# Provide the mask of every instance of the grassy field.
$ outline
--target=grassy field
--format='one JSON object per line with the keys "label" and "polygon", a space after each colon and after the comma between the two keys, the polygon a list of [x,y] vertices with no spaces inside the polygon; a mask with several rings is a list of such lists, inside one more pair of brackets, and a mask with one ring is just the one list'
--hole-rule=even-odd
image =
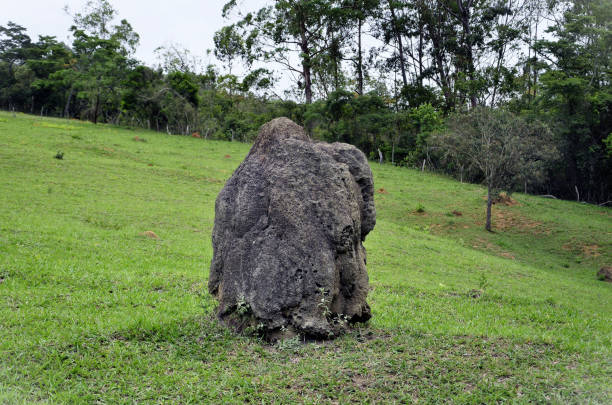
{"label": "grassy field", "polygon": [[214,316],[215,300],[206,293],[215,197],[250,146],[69,121],[0,113],[0,403],[207,403],[273,403],[426,402],[483,403],[499,402],[612,403],[612,284],[596,280],[597,269],[612,264],[612,210],[573,202],[556,201],[517,194],[511,203],[494,205],[493,233],[484,232],[485,191],[480,187],[409,169],[373,164],[378,221],[367,241],[373,319],[336,341],[301,344],[291,340],[269,345],[252,337],[236,336],[217,324]]}

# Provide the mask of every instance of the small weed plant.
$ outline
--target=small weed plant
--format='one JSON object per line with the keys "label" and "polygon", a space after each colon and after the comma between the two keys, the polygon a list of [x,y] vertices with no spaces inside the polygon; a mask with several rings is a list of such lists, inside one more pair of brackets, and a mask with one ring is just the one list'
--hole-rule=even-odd
{"label": "small weed plant", "polygon": [[236,311],[238,315],[243,316],[244,316],[249,313],[250,309],[250,308],[249,304],[245,301],[245,297],[241,296],[236,304]]}
{"label": "small weed plant", "polygon": [[327,317],[331,316],[331,311],[329,308],[329,303],[330,305],[328,293],[325,289],[326,288],[320,287],[322,288],[319,288],[320,299],[318,305],[318,307],[322,310],[322,314],[327,318]]}

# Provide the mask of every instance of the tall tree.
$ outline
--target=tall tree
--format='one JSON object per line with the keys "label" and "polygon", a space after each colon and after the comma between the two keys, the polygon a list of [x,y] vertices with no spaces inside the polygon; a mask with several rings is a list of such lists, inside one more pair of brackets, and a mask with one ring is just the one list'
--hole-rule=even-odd
{"label": "tall tree", "polygon": [[[72,50],[52,36],[40,36],[39,40],[33,46],[31,55],[27,61],[27,65],[31,70],[36,78],[32,84],[32,99],[36,99],[37,105],[41,110],[41,114],[45,111],[61,114],[65,100],[67,87],[61,81],[55,80],[55,74],[69,66],[74,56]],[[32,107],[34,109],[34,101]]]}
{"label": "tall tree", "polygon": [[[299,75],[297,82],[298,87],[302,89],[307,105],[313,102],[313,69],[314,59],[327,50],[325,35],[323,28],[327,25],[330,11],[334,6],[333,2],[326,0],[275,0],[274,5],[265,7],[254,13],[247,13],[235,26],[243,31],[241,36],[245,39],[247,56],[246,61],[251,63],[257,60],[264,61],[274,61],[285,67],[288,71]],[[232,0],[225,5],[223,15],[227,16],[236,5],[236,1]],[[297,67],[293,61],[294,54],[298,57],[300,63]]]}
{"label": "tall tree", "polygon": [[494,30],[497,17],[511,14],[512,10],[503,1],[489,0],[440,0],[446,9],[460,27],[460,35],[455,54],[457,70],[459,74],[458,85],[462,86],[461,93],[467,97],[472,108],[479,104],[479,96],[486,85],[482,77],[482,73],[477,71],[477,63],[491,50],[490,45],[496,46],[498,54],[504,50],[506,41],[500,43],[488,42],[495,34]]}
{"label": "tall tree", "polygon": [[6,26],[0,26],[0,72],[3,72],[0,76],[0,102],[10,108],[15,108],[15,104],[20,104],[23,106],[29,95],[24,93],[25,89],[20,86],[16,77],[16,71],[26,63],[32,46],[31,38],[27,34],[25,28],[13,22],[9,21]]}
{"label": "tall tree", "polygon": [[343,0],[340,9],[350,23],[349,28],[349,34],[347,38],[351,37],[350,32],[355,30],[357,39],[352,44],[354,57],[352,59],[354,65],[357,78],[356,92],[362,96],[364,93],[364,78],[366,74],[366,69],[364,59],[364,46],[363,35],[364,27],[368,20],[374,17],[380,5],[381,0]]}
{"label": "tall tree", "polygon": [[121,112],[120,105],[121,98],[120,85],[130,67],[135,62],[130,58],[139,42],[139,37],[126,20],[121,20],[119,24],[111,25],[117,13],[107,0],[88,1],[84,12],[77,13],[73,15],[74,24],[71,28],[74,37],[73,46],[76,62],[66,73],[65,77],[71,78],[79,99],[85,101],[87,106],[86,113],[90,118],[92,122],[97,123],[101,113],[105,113],[107,120],[113,115],[116,120]]}
{"label": "tall tree", "polygon": [[214,38],[215,48],[214,53],[217,59],[226,64],[230,74],[232,74],[233,65],[236,59],[241,58],[245,56],[245,47],[244,40],[234,25],[230,25],[224,27],[215,33]]}
{"label": "tall tree", "polygon": [[548,31],[554,38],[539,41],[536,46],[540,56],[548,61],[548,69],[541,77],[542,92],[539,101],[538,112],[549,116],[556,127],[563,155],[563,167],[556,173],[559,180],[556,190],[564,197],[574,196],[578,200],[600,202],[612,199],[612,160],[606,153],[605,140],[612,132],[612,0],[575,0],[564,4],[567,10],[559,20],[558,24],[553,24]]}

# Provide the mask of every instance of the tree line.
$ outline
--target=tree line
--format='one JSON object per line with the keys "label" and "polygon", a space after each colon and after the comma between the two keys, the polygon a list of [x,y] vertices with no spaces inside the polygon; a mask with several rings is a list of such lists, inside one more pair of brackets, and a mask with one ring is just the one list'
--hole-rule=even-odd
{"label": "tree line", "polygon": [[[260,10],[244,10],[237,0],[226,1],[222,13],[227,22],[214,36],[216,64],[202,67],[190,51],[174,45],[158,48],[159,66],[150,67],[133,58],[140,39],[127,20],[121,20],[108,0],[89,1],[83,11],[73,14],[72,44],[63,43],[51,36],[29,37],[25,28],[11,21],[0,27],[0,107],[10,110],[140,127],[176,134],[240,141],[252,141],[262,123],[284,115],[303,125],[315,139],[353,143],[372,159],[382,158],[394,164],[446,172],[466,181],[492,183],[492,189],[516,190],[602,204],[612,199],[612,95],[610,62],[612,50],[612,0],[271,0]],[[507,164],[491,169],[492,153]],[[291,85],[279,95],[277,89],[280,77]]]}

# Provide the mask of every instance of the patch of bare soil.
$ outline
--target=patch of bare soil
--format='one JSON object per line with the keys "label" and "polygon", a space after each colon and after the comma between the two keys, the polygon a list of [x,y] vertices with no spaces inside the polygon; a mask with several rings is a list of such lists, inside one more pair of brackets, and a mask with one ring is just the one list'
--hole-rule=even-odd
{"label": "patch of bare soil", "polygon": [[159,236],[152,231],[147,231],[140,233],[140,236],[146,237],[152,239],[159,239]]}
{"label": "patch of bare soil", "polygon": [[562,249],[568,251],[579,253],[586,258],[590,258],[597,257],[601,256],[600,247],[599,245],[592,243],[590,244],[580,243],[573,240],[563,245],[562,244]]}
{"label": "patch of bare soil", "polygon": [[592,244],[590,245],[586,245],[582,246],[582,252],[585,257],[597,257],[601,255],[599,251],[600,247],[596,244]]}
{"label": "patch of bare soil", "polygon": [[550,234],[551,230],[546,228],[542,222],[532,220],[516,212],[505,209],[494,209],[492,215],[492,225],[493,229],[503,231],[511,230],[534,234]]}

